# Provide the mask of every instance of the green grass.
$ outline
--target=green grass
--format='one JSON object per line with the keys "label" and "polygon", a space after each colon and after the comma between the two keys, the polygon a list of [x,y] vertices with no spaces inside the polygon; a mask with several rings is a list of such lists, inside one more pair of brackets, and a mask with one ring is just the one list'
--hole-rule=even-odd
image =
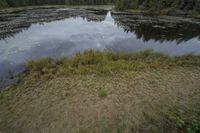
{"label": "green grass", "polygon": [[179,132],[190,133],[196,133],[200,132],[200,121],[196,119],[198,119],[199,118],[195,118],[191,120],[185,119],[178,114],[176,114],[173,119],[175,123],[176,130]]}
{"label": "green grass", "polygon": [[150,49],[145,50],[145,51],[137,53],[117,53],[109,51],[105,52],[95,51],[89,50],[82,53],[78,53],[74,56],[70,58],[69,59],[65,58],[59,60],[55,60],[47,58],[45,58],[35,61],[28,61],[25,66],[26,66],[27,74],[32,76],[32,78],[40,78],[42,77],[51,78],[55,76],[61,75],[82,74],[110,74],[125,70],[134,70],[132,71],[154,68],[154,69],[159,68],[170,68],[174,66],[188,66],[192,65],[195,66],[199,66],[200,64],[200,60],[199,56],[195,56],[189,55],[181,57],[169,57],[162,54],[154,52]]}
{"label": "green grass", "polygon": [[98,91],[98,96],[101,98],[107,97],[107,95],[108,95],[106,90],[104,88],[100,88]]}

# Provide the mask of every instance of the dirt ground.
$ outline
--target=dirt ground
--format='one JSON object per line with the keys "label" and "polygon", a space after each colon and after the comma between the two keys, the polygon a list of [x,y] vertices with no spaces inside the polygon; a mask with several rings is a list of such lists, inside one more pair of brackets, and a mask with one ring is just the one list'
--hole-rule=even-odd
{"label": "dirt ground", "polygon": [[[188,120],[193,119],[199,119],[200,107],[200,67],[176,67],[169,69],[150,69],[142,71],[125,71],[110,75],[99,76],[97,75],[77,75],[58,77],[45,81],[41,81],[30,84],[26,84],[26,82],[14,90],[15,92],[10,99],[1,99],[0,110],[0,132],[3,133],[82,133],[123,133],[142,132],[147,133],[152,132],[179,132],[173,120],[173,113],[178,113]],[[101,95],[101,90],[103,90],[106,95]]]}

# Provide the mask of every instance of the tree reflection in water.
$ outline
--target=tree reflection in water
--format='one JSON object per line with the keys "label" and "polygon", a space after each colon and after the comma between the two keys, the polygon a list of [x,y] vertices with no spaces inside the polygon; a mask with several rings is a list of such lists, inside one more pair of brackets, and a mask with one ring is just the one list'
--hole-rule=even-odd
{"label": "tree reflection in water", "polygon": [[177,21],[176,18],[172,19],[164,18],[160,17],[154,18],[156,17],[136,16],[138,15],[132,16],[127,16],[113,15],[113,17],[116,23],[119,27],[123,27],[124,31],[127,32],[133,32],[136,36],[139,39],[143,39],[143,41],[147,41],[151,40],[158,41],[161,43],[165,41],[176,41],[178,45],[179,43],[184,42],[196,37],[200,39],[200,22],[186,21]]}

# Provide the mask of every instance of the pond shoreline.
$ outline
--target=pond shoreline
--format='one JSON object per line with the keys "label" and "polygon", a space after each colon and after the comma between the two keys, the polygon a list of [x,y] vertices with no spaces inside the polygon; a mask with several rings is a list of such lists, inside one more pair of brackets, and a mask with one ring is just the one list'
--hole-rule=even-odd
{"label": "pond shoreline", "polygon": [[[94,6],[69,6],[65,7],[61,6],[44,6],[42,7],[24,7],[24,9],[18,8],[11,10],[7,9],[8,13],[0,14],[0,32],[1,44],[0,48],[1,58],[0,62],[2,67],[0,72],[0,74],[3,83],[4,78],[12,78],[15,73],[23,71],[24,63],[29,59],[39,59],[42,57],[47,57],[56,58],[57,56],[55,49],[57,48],[61,51],[58,53],[58,57],[67,57],[72,55],[79,51],[83,51],[90,48],[104,50],[111,49],[114,51],[119,51],[135,52],[142,51],[149,48],[160,47],[163,53],[168,52],[170,53],[166,53],[172,56],[180,56],[186,54],[191,54],[198,55],[198,39],[199,33],[198,29],[200,21],[192,19],[180,17],[158,16],[153,17],[142,15],[124,14],[123,12],[115,14],[110,6],[98,6],[98,9]],[[75,28],[71,30],[71,27],[83,27],[82,32]],[[73,49],[74,44],[78,44],[80,46],[74,48],[74,51],[70,51],[70,47]],[[49,39],[45,39],[46,35],[50,35]],[[57,32],[56,28],[60,28],[60,32]],[[128,46],[121,45],[128,40],[125,44]],[[66,31],[73,31],[73,33],[68,32]],[[80,24],[84,22],[84,26]],[[54,35],[48,33],[56,33]],[[182,52],[182,47],[185,47]],[[107,40],[111,41],[109,44]],[[173,50],[166,50],[173,48]],[[61,28],[60,25],[64,25]],[[41,29],[44,32],[40,32]],[[62,34],[58,34],[61,32],[62,30]],[[125,40],[122,43],[121,40]],[[45,49],[50,49],[51,51],[47,50]],[[52,52],[53,56],[50,56]],[[39,37],[43,36],[43,38]]]}
{"label": "pond shoreline", "polygon": [[48,80],[52,78],[61,76],[80,75],[111,75],[114,73],[117,73],[121,71],[139,71],[149,69],[170,69],[174,67],[200,67],[200,56],[190,55],[171,57],[158,52],[155,52],[151,49],[147,49],[143,51],[135,53],[116,52],[110,51],[95,51],[91,49],[86,51],[77,53],[71,57],[67,58],[68,57],[58,59],[46,58],[42,58],[35,60],[29,60],[23,64],[23,69],[17,73],[13,74],[10,74],[9,80],[7,84],[1,89],[0,90],[4,90],[3,88],[8,88],[5,86],[15,86],[24,82],[28,77],[34,80],[39,80],[40,78],[43,80],[47,79]]}
{"label": "pond shoreline", "polygon": [[[144,131],[153,132],[163,130],[167,132],[186,132],[190,127],[194,131],[198,131],[198,129],[193,129],[194,125],[198,126],[200,120],[199,115],[200,86],[199,82],[200,70],[200,56],[190,56],[171,58],[159,53],[153,53],[150,49],[140,53],[129,54],[125,53],[102,52],[89,50],[82,53],[78,53],[74,57],[67,59],[54,60],[46,58],[35,61],[29,61],[26,65],[26,72],[21,75],[21,80],[16,84],[6,87],[0,94],[0,100],[1,116],[0,127],[3,132],[9,132],[9,130],[15,130],[16,133],[24,133],[29,130],[42,132],[48,131],[54,133],[58,131],[71,131],[75,133],[84,132],[91,132],[95,131],[100,132],[103,124],[108,122],[106,129],[111,133],[115,133],[116,129],[124,133],[126,131]],[[53,127],[50,123],[65,125],[61,128]],[[179,127],[179,121],[184,121],[183,126]],[[34,123],[42,122],[35,129]],[[147,129],[143,127],[143,122],[147,126],[152,126]],[[117,122],[119,117],[122,124]],[[79,118],[75,119],[76,115],[79,115]],[[61,119],[64,115],[67,119]],[[30,124],[25,124],[28,120]],[[80,121],[89,121],[83,123]],[[66,113],[70,113],[69,117]],[[87,128],[89,124],[91,128]],[[68,129],[68,124],[71,125]]]}
{"label": "pond shoreline", "polygon": [[4,8],[0,9],[0,14],[10,13],[14,13],[19,12],[26,10],[40,9],[59,8],[73,8],[92,9],[100,9],[111,10],[113,14],[120,15],[139,15],[156,16],[166,16],[183,17],[192,18],[196,19],[200,19],[200,15],[199,13],[195,13],[191,11],[187,11],[174,9],[163,9],[159,11],[145,10],[134,9],[122,10],[123,11],[117,10],[115,9],[114,5],[79,5],[75,6],[77,5],[44,5],[42,6],[34,6],[16,7]]}
{"label": "pond shoreline", "polygon": [[110,10],[114,8],[114,6],[112,5],[97,5],[99,6],[91,5],[78,5],[80,6],[72,5],[45,5],[41,6],[32,6],[16,7],[6,8],[0,9],[0,14],[11,13],[19,12],[22,11],[26,10],[41,9],[51,9],[56,8],[54,9],[63,8],[77,8],[88,9],[92,8],[90,9],[98,9],[96,10],[101,9]]}
{"label": "pond shoreline", "polygon": [[113,14],[120,15],[139,15],[154,16],[164,16],[179,17],[184,17],[189,18],[200,19],[200,15],[199,13],[195,13],[188,11],[173,9],[175,10],[166,10],[164,9],[159,11],[145,10],[129,9],[127,10],[122,11],[114,10],[112,12]]}

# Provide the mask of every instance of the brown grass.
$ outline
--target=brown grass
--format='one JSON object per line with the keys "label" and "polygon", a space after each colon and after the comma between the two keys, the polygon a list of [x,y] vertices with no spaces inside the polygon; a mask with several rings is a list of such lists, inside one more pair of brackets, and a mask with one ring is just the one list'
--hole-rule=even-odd
{"label": "brown grass", "polygon": [[[29,67],[28,74],[23,81],[19,85],[5,89],[1,94],[0,111],[0,132],[5,133],[62,133],[121,133],[144,132],[144,133],[155,132],[180,132],[184,130],[177,129],[175,119],[177,114],[181,116],[185,121],[190,122],[193,120],[200,120],[200,69],[194,57],[196,64],[192,63],[192,60],[188,60],[189,56],[180,59],[171,61],[171,59],[164,57],[169,62],[176,63],[181,65],[159,65],[150,68],[148,65],[141,69],[112,69],[112,73],[100,74],[95,71],[94,73],[76,73],[58,74],[57,70],[52,78],[43,78],[47,75],[45,73],[38,78],[32,77],[43,65],[39,65],[35,62]],[[104,97],[99,96],[99,90],[103,90],[107,95]],[[85,66],[89,67],[95,63],[88,65],[87,59],[86,64],[79,64],[78,68]],[[63,62],[57,63],[53,62],[53,68],[60,64],[62,67]],[[142,58],[147,59],[144,57],[137,59],[142,62]],[[51,64],[46,71],[51,70]],[[52,60],[45,59],[46,63]],[[147,54],[149,58],[151,56]],[[115,70],[121,70],[113,72]],[[35,68],[37,66],[41,67]]]}

